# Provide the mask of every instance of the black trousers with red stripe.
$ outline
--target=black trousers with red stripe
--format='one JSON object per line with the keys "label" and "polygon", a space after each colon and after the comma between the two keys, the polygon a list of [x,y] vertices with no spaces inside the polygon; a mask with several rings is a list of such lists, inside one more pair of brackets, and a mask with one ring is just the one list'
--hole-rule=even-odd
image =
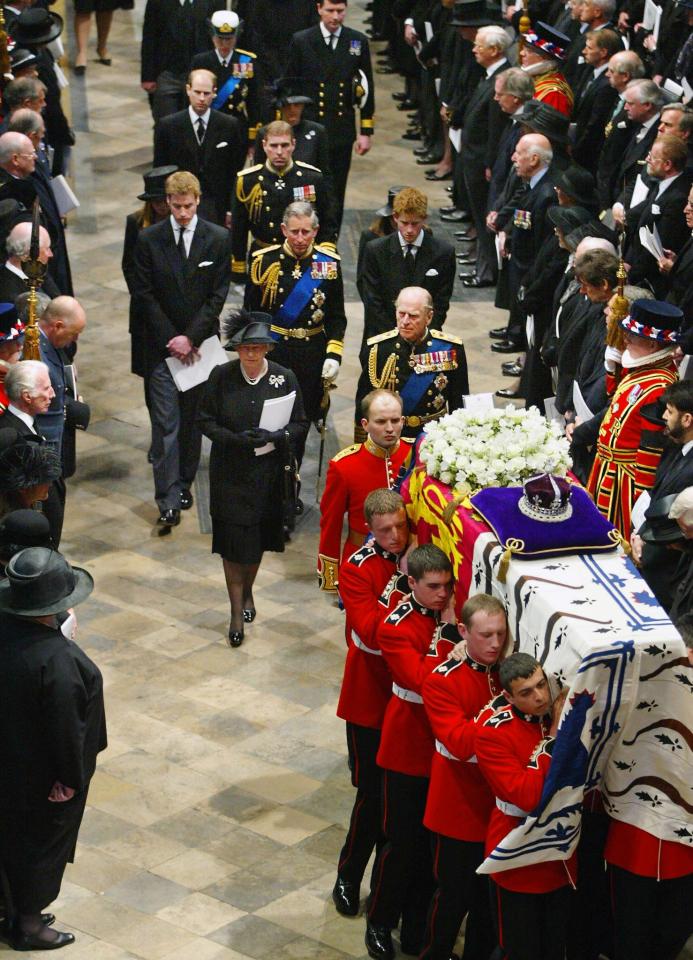
{"label": "black trousers with red stripe", "polygon": [[346,727],[348,752],[352,783],[357,791],[346,839],[339,858],[338,871],[339,876],[357,886],[361,883],[367,865],[374,848],[378,850],[384,842],[381,825],[380,804],[381,782],[381,771],[375,762],[380,742],[380,730],[361,726],[347,722]]}
{"label": "black trousers with red stripe", "polygon": [[693,900],[693,875],[659,881],[654,878],[642,877],[612,865],[610,871],[612,900],[614,917],[615,960],[675,960],[683,949],[689,936],[693,933],[693,921],[691,911]]}
{"label": "black trousers with red stripe", "polygon": [[573,890],[567,886],[548,893],[523,893],[507,890],[495,884],[498,936],[503,952],[503,960],[564,960],[567,936],[567,926]]}
{"label": "black trousers with red stripe", "polygon": [[405,953],[418,953],[423,942],[428,908],[434,887],[430,841],[430,834],[423,825],[429,779],[386,770],[382,770],[383,829],[386,839],[376,861],[368,918],[371,923],[392,929],[397,926],[400,915],[402,919],[400,942]]}
{"label": "black trousers with red stripe", "polygon": [[476,869],[484,861],[484,844],[459,840],[438,834],[433,835],[433,869],[437,887],[430,905],[423,949],[419,960],[449,960],[464,917],[468,914],[463,960],[488,960],[496,942],[490,906],[489,878],[476,874]]}

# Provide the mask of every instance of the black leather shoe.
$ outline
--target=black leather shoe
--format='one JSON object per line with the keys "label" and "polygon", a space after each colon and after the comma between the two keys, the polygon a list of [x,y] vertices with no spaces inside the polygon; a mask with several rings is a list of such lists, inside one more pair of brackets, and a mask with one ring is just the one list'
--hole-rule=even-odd
{"label": "black leather shoe", "polygon": [[462,241],[476,241],[477,237],[475,232],[473,232],[469,229],[458,231],[454,234],[456,239]]}
{"label": "black leather shoe", "polygon": [[402,139],[409,141],[421,141],[423,138],[423,134],[419,131],[413,130],[409,130],[402,135]]}
{"label": "black leather shoe", "polygon": [[517,378],[522,374],[523,368],[521,365],[516,362],[511,363],[502,365],[502,376]]}
{"label": "black leather shoe", "polygon": [[348,916],[356,916],[359,908],[359,888],[353,883],[338,876],[335,883],[332,893],[332,898],[337,910],[341,915]]}
{"label": "black leather shoe", "polygon": [[520,357],[515,360],[503,361],[501,365],[502,371],[505,371],[517,365],[521,371],[522,367],[522,361]]}
{"label": "black leather shoe", "polygon": [[244,622],[249,623],[253,623],[256,618],[256,608],[243,608],[243,616]]}
{"label": "black leather shoe", "polygon": [[375,960],[392,960],[394,953],[390,930],[386,927],[378,926],[367,921],[365,939],[365,943],[369,956]]}
{"label": "black leather shoe", "polygon": [[501,398],[506,399],[518,399],[520,395],[518,391],[508,388],[502,388],[495,391],[495,395]]}
{"label": "black leather shoe", "polygon": [[407,99],[407,94],[404,92],[395,92],[391,94],[392,99],[398,102],[405,102]]}
{"label": "black leather shoe", "polygon": [[189,489],[184,489],[181,491],[180,504],[180,510],[189,510],[193,505],[194,501],[192,493]]}
{"label": "black leather shoe", "polygon": [[386,75],[391,75],[397,72],[394,68],[387,66],[378,66],[375,71],[377,74]]}
{"label": "black leather shoe", "polygon": [[452,193],[453,191],[453,187],[454,186],[450,185],[444,188],[447,193]]}
{"label": "black leather shoe", "polygon": [[180,509],[170,509],[162,511],[157,521],[157,525],[160,529],[161,534],[169,533],[172,528],[180,523]]}
{"label": "black leather shoe", "polygon": [[421,156],[416,159],[416,164],[422,166],[430,166],[439,163],[442,158],[430,153],[426,154]]}
{"label": "black leather shoe", "polygon": [[494,328],[490,330],[488,335],[491,339],[502,340],[507,340],[508,331],[506,326],[502,328]]}
{"label": "black leather shoe", "polygon": [[51,940],[42,939],[39,934],[21,933],[15,934],[12,944],[13,948],[17,951],[52,950],[59,949],[75,942],[75,936],[71,933],[54,930],[55,938]]}
{"label": "black leather shoe", "polygon": [[518,346],[510,341],[504,340],[491,344],[491,351],[498,353],[514,353],[518,351]]}
{"label": "black leather shoe", "polygon": [[452,208],[449,212],[445,212],[441,211],[439,215],[441,220],[447,222],[468,222],[470,218],[468,213],[465,211]]}
{"label": "black leather shoe", "polygon": [[458,254],[457,259],[458,263],[462,266],[472,266],[477,263],[477,258],[468,254],[467,252],[463,254]]}
{"label": "black leather shoe", "polygon": [[[433,171],[425,173],[425,179],[429,181],[444,181],[452,179],[452,171],[448,171],[443,173],[437,173],[434,169]],[[453,219],[454,220],[459,218],[447,217],[441,215],[441,220]]]}
{"label": "black leather shoe", "polygon": [[242,630],[239,631],[229,628],[228,636],[228,640],[229,644],[232,648],[236,648],[240,647],[243,642],[244,638],[244,631]]}
{"label": "black leather shoe", "polygon": [[405,99],[398,104],[396,109],[403,112],[406,111],[411,111],[418,110],[419,106],[416,102],[409,99]]}
{"label": "black leather shoe", "polygon": [[495,283],[490,280],[482,280],[476,275],[465,277],[461,274],[459,275],[463,280],[463,287],[479,289],[486,288],[495,287]]}
{"label": "black leather shoe", "polygon": [[304,511],[304,506],[303,501],[297,497],[295,507],[295,514],[298,516],[302,515]]}
{"label": "black leather shoe", "polygon": [[430,145],[424,143],[420,146],[413,149],[412,152],[415,157],[421,157],[429,154],[431,149]]}

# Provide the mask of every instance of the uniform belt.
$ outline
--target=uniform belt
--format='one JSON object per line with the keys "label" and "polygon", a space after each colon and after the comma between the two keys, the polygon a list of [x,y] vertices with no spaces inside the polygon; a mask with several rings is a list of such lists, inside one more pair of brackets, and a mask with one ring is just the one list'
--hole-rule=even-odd
{"label": "uniform belt", "polygon": [[[437,752],[448,759],[459,762],[461,760],[454,755],[447,749],[443,743],[436,739],[435,744],[435,748]],[[463,762],[474,763],[478,763],[476,755],[472,755],[471,757],[465,759]]]}
{"label": "uniform belt", "polygon": [[497,808],[507,815],[517,817],[524,818],[530,815],[527,811],[523,810],[515,805],[504,801],[496,797],[495,801]]}
{"label": "uniform belt", "polygon": [[434,413],[422,416],[414,415],[404,417],[406,426],[417,427],[425,423],[439,418],[444,414],[445,410],[442,410]]}
{"label": "uniform belt", "polygon": [[324,325],[313,328],[305,328],[301,327],[293,328],[289,328],[273,325],[270,328],[272,332],[276,333],[288,338],[302,339],[307,339],[324,332]]}
{"label": "uniform belt", "polygon": [[392,683],[392,693],[399,698],[405,701],[419,704],[423,704],[423,698],[415,692],[402,687],[395,682]]}
{"label": "uniform belt", "polygon": [[356,530],[353,528],[349,528],[348,541],[353,545],[360,548],[363,544],[366,536],[366,534]]}
{"label": "uniform belt", "polygon": [[352,641],[356,647],[369,654],[377,656],[382,656],[382,651],[368,647],[361,639],[357,633],[352,628],[351,635]]}
{"label": "uniform belt", "polygon": [[598,455],[603,461],[621,463],[635,463],[637,455],[637,450],[633,449],[622,452],[613,449],[598,442],[597,445],[597,451]]}

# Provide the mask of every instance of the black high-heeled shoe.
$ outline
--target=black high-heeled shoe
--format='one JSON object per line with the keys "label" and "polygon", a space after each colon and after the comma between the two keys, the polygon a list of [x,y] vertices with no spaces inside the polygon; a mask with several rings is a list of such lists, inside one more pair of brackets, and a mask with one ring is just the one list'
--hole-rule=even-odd
{"label": "black high-heeled shoe", "polygon": [[229,645],[233,648],[240,647],[243,642],[244,638],[244,632],[242,628],[239,632],[238,630],[233,630],[230,626],[228,634],[228,639]]}
{"label": "black high-heeled shoe", "polygon": [[254,622],[256,615],[256,608],[243,608],[243,616],[244,622],[249,624]]}

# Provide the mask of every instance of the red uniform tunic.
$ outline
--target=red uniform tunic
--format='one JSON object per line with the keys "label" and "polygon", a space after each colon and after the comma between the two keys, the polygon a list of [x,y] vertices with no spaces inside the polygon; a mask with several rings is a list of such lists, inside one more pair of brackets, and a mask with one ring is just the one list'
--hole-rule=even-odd
{"label": "red uniform tunic", "polygon": [[434,739],[426,714],[421,693],[423,682],[430,672],[445,659],[459,638],[456,627],[450,624],[438,624],[436,612],[420,605],[411,594],[394,608],[378,631],[379,644],[392,676],[392,694],[385,713],[377,762],[381,768],[417,777],[429,777],[434,747]]}
{"label": "red uniform tunic", "polygon": [[539,75],[534,80],[534,99],[543,102],[569,117],[571,116],[574,98],[572,89],[560,71],[555,71]]}
{"label": "red uniform tunic", "polygon": [[625,374],[616,388],[599,430],[596,456],[588,481],[588,489],[601,513],[612,522],[627,540],[630,536],[632,509],[641,492],[653,486],[656,469],[661,457],[661,450],[650,445],[648,434],[658,432],[658,428],[642,417],[641,408],[656,401],[668,386],[678,378],[674,366],[660,361],[659,365],[633,369]]}
{"label": "red uniform tunic", "polygon": [[486,717],[485,706],[500,694],[496,666],[491,671],[468,656],[464,661],[450,659],[441,664],[424,680],[423,689],[424,704],[435,739],[435,752],[432,759],[431,773],[424,824],[430,830],[454,839],[480,843],[485,840],[490,816],[495,806],[495,797],[479,769],[475,753],[476,723]]}
{"label": "red uniform tunic", "polygon": [[327,472],[325,489],[321,501],[321,514],[318,565],[319,584],[321,589],[335,591],[337,583],[344,513],[348,513],[349,533],[341,551],[341,562],[345,561],[354,550],[361,546],[368,532],[363,512],[364,501],[371,491],[381,488],[393,489],[400,474],[404,474],[412,454],[412,441],[402,440],[392,451],[386,451],[377,445],[368,437],[364,443],[345,448],[330,461]]}
{"label": "red uniform tunic", "polygon": [[8,397],[4,388],[4,384],[0,382],[0,414],[4,413],[8,406],[10,401]]}
{"label": "red uniform tunic", "polygon": [[[538,805],[550,763],[550,753],[555,739],[547,736],[548,724],[545,720],[520,713],[514,707],[508,706],[498,710],[489,717],[478,730],[475,747],[480,769],[496,798],[496,808],[491,812],[485,850],[487,857],[503,839]],[[574,853],[568,861],[553,860],[494,873],[492,878],[499,887],[520,893],[547,893],[576,882],[576,857]]]}
{"label": "red uniform tunic", "polygon": [[651,834],[631,824],[611,819],[604,854],[605,860],[610,864],[621,868],[639,876],[667,880],[687,876],[693,872],[693,848],[671,841],[660,840]]}
{"label": "red uniform tunic", "polygon": [[392,679],[378,643],[378,628],[390,609],[389,598],[381,599],[381,595],[397,572],[397,556],[385,550],[373,541],[356,551],[340,567],[340,592],[346,612],[346,628],[347,654],[337,713],[344,720],[361,726],[380,729],[392,688]]}

